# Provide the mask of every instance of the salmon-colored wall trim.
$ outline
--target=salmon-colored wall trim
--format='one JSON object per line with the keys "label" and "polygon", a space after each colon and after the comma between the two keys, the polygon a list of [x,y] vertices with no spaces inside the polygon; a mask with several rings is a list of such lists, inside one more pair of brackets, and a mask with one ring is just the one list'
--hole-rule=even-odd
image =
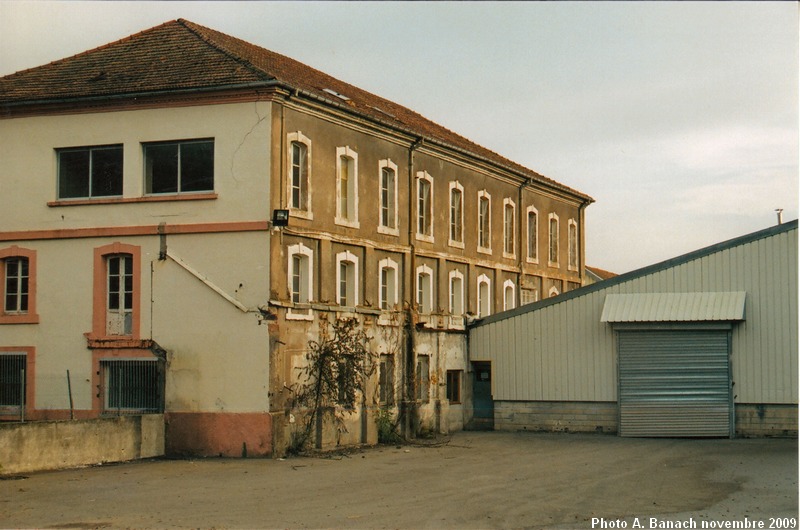
{"label": "salmon-colored wall trim", "polygon": [[0,249],[0,280],[0,301],[5,301],[5,268],[2,263],[4,259],[12,257],[24,257],[28,259],[28,305],[27,312],[22,314],[12,313],[4,313],[4,303],[0,307],[0,324],[35,324],[39,322],[39,317],[36,311],[36,289],[37,283],[36,251],[12,245],[11,247]]}
{"label": "salmon-colored wall trim", "polygon": [[[103,237],[123,237],[159,234],[159,225],[142,225],[139,226],[99,227],[85,228],[0,232],[0,241],[15,241],[65,239]],[[251,221],[164,225],[164,233],[171,234],[224,233],[229,232],[264,231],[269,229],[269,221],[264,220],[260,221]]]}
{"label": "salmon-colored wall trim", "polygon": [[[36,374],[36,356],[35,347],[29,346],[0,346],[0,353],[5,352],[12,353],[24,353],[26,357],[25,384],[25,415],[26,419],[35,415],[35,398],[36,394],[35,390]],[[19,415],[6,416],[8,415],[0,415],[0,419],[11,419],[9,420],[19,419]]]}
{"label": "salmon-colored wall trim", "polygon": [[142,197],[124,198],[88,199],[70,200],[59,200],[47,202],[47,205],[51,207],[74,206],[99,205],[156,202],[195,201],[196,200],[213,200],[218,198],[218,194],[214,193],[194,193],[190,194],[178,194],[147,196]]}
{"label": "salmon-colored wall trim", "polygon": [[166,454],[173,456],[186,456],[259,457],[272,456],[272,417],[269,412],[257,413],[222,413],[200,412],[165,412]]}

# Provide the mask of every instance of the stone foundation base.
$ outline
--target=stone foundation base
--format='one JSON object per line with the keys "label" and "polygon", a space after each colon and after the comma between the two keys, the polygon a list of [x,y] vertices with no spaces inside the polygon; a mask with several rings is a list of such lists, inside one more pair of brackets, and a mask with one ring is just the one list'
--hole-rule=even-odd
{"label": "stone foundation base", "polygon": [[735,431],[737,436],[748,437],[798,437],[798,405],[773,404],[735,404]]}
{"label": "stone foundation base", "polygon": [[494,401],[494,430],[523,430],[553,432],[590,432],[617,433],[618,410],[616,402],[562,402],[540,401]]}

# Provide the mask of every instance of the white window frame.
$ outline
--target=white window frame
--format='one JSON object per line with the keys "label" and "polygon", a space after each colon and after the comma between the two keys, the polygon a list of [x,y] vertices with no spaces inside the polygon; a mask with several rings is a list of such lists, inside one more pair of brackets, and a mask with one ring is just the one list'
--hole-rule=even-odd
{"label": "white window frame", "polygon": [[[300,131],[287,134],[287,165],[288,169],[287,188],[287,202],[292,216],[313,220],[312,203],[312,141]],[[306,198],[306,208],[295,208],[292,203],[293,189],[293,165],[294,165],[292,144],[296,142],[305,145],[306,149],[306,165],[305,172],[306,188],[305,192]]]}
{"label": "white window frame", "polygon": [[[452,316],[462,316],[465,312],[465,307],[464,298],[465,292],[464,285],[464,275],[458,270],[451,270],[449,273],[448,283],[449,287],[449,311]],[[454,284],[457,280],[460,292],[455,292],[454,288]]]}
{"label": "white window frame", "polygon": [[420,314],[431,314],[434,310],[434,283],[433,270],[428,266],[423,264],[417,267],[415,276],[416,280],[415,285],[415,300],[417,304],[417,309]]}
{"label": "white window frame", "polygon": [[[434,185],[433,178],[425,171],[417,172],[416,185],[416,203],[417,209],[415,222],[416,226],[416,239],[428,242],[434,242]],[[422,181],[427,182],[430,190],[428,203],[426,206],[423,219],[425,232],[420,232],[420,223],[423,213],[420,209],[420,194],[422,190]]]}
{"label": "white window frame", "polygon": [[516,308],[516,286],[512,280],[510,278],[504,282],[503,287],[503,298],[504,310],[508,310]]}
{"label": "white window frame", "polygon": [[[532,205],[526,209],[526,245],[527,249],[526,256],[526,260],[528,263],[539,264],[539,255],[538,251],[539,243],[539,231],[538,227],[539,223],[539,211]],[[535,238],[533,249],[531,249],[531,228],[530,217],[532,213],[535,217],[535,220],[533,228],[533,234]]]}
{"label": "white window frame", "polygon": [[571,218],[568,221],[568,270],[573,271],[577,271],[579,267],[579,253],[578,249],[579,245],[579,236],[577,222]]}
{"label": "white window frame", "polygon": [[[348,146],[336,147],[336,207],[335,222],[336,224],[353,228],[359,228],[359,220],[358,169],[358,154]],[[342,176],[342,158],[350,159],[352,174],[348,176],[348,195],[346,208],[348,212],[342,212],[341,182]]]}
{"label": "white window frame", "polygon": [[[491,280],[486,274],[480,274],[477,279],[477,285],[476,298],[477,304],[476,313],[478,318],[482,318],[491,315],[491,309],[492,294],[491,289]],[[484,290],[484,285],[485,287],[485,293]]]}
{"label": "white window frame", "polygon": [[[491,195],[485,190],[478,191],[477,216],[477,250],[479,253],[490,254],[492,253],[491,221],[492,217],[491,213],[492,207]],[[481,214],[481,204],[484,199],[488,202],[488,209],[486,219]],[[489,246],[482,246],[482,235],[485,231],[486,235],[486,240]]]}
{"label": "white window frame", "polygon": [[[359,303],[359,258],[347,250],[336,254],[336,300],[338,305],[355,308]],[[352,268],[352,272],[346,280],[346,303],[342,304],[341,291],[341,266],[343,262],[349,263]],[[351,300],[354,303],[350,304]]]}
{"label": "white window frame", "polygon": [[[378,267],[379,303],[379,308],[383,311],[390,311],[394,309],[399,302],[399,268],[398,263],[390,258],[386,258],[379,261]],[[393,275],[391,284],[384,286],[383,273],[384,270],[391,271]],[[384,301],[384,290],[385,290],[389,298]]]}
{"label": "white window frame", "polygon": [[551,286],[551,287],[548,292],[548,296],[551,297],[558,296],[560,293],[559,289],[555,286]]}
{"label": "white window frame", "polygon": [[[302,276],[303,271],[301,271],[301,289],[300,293],[301,297],[299,304],[307,304],[313,302],[313,273],[314,269],[313,262],[313,250],[300,243],[288,246],[287,285],[291,303],[295,303],[293,287],[295,270],[294,269],[294,258],[297,254],[305,257],[306,261],[305,279]],[[312,320],[313,318],[310,308],[302,309],[291,307],[287,311],[286,320]]]}
{"label": "white window frame", "polygon": [[[452,247],[463,249],[465,248],[464,239],[464,187],[457,181],[450,181],[449,185],[448,198],[449,209],[448,210],[448,245]],[[461,203],[460,205],[459,218],[454,221],[458,224],[458,230],[460,235],[460,239],[453,239],[453,227],[454,223],[453,214],[453,192],[458,190]]]}
{"label": "white window frame", "polygon": [[[378,176],[378,194],[379,198],[378,211],[378,232],[387,235],[399,236],[398,209],[398,166],[389,159],[379,161]],[[387,191],[391,194],[390,201],[393,212],[390,212],[390,221],[393,226],[383,224],[383,217],[382,213],[384,200],[383,174],[384,170],[391,170],[394,174],[393,189]]]}
{"label": "white window frame", "polygon": [[534,288],[535,289],[522,289],[520,292],[520,305],[525,305],[539,301],[539,296],[538,289]]}
{"label": "white window frame", "polygon": [[[560,223],[558,215],[554,213],[550,213],[548,217],[548,265],[552,267],[559,267],[559,254],[560,250],[559,246],[560,228]],[[551,227],[554,220],[556,228],[555,241],[555,247],[553,247],[553,235]],[[554,256],[553,248],[555,248],[555,260],[552,259]]]}
{"label": "white window frame", "polygon": [[[506,258],[516,258],[516,203],[510,198],[504,198],[503,205],[503,256]],[[509,226],[508,212],[510,208],[511,221]]]}

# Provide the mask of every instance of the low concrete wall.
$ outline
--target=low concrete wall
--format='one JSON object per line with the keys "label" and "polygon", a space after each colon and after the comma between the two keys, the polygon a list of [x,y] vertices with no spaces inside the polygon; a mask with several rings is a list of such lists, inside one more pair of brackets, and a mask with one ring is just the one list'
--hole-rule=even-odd
{"label": "low concrete wall", "polygon": [[735,430],[737,436],[748,437],[798,437],[798,405],[764,404],[756,405],[750,404],[735,404]]}
{"label": "low concrete wall", "polygon": [[159,414],[137,416],[127,416],[68,421],[52,421],[0,424],[0,474],[12,474],[73,467],[154,457],[164,456],[164,416]]}
{"label": "low concrete wall", "polygon": [[617,402],[563,402],[541,401],[495,401],[494,406],[494,430],[523,430],[557,432],[598,432],[613,433],[617,432],[618,416]]}

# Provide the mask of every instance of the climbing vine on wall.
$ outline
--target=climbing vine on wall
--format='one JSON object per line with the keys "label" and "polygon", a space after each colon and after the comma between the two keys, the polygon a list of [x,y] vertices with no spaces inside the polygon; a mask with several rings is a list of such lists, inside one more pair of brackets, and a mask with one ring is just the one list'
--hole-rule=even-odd
{"label": "climbing vine on wall", "polygon": [[368,344],[371,339],[361,327],[358,319],[354,318],[336,319],[331,325],[329,330],[325,329],[321,334],[320,341],[310,341],[305,366],[299,369],[299,382],[294,399],[294,406],[303,409],[304,415],[300,430],[296,432],[290,450],[294,452],[299,452],[306,448],[316,425],[322,425],[322,416],[325,411],[333,411],[339,431],[344,429],[343,413],[354,409],[358,398],[365,390],[367,381],[375,369],[375,356],[368,348]]}

